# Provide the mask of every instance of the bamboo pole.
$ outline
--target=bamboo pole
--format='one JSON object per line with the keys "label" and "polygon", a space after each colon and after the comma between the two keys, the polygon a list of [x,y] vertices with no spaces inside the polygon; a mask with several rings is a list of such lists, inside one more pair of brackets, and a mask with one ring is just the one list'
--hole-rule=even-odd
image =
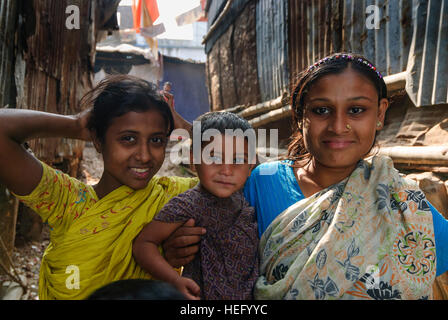
{"label": "bamboo pole", "polygon": [[288,105],[278,109],[276,109],[268,112],[248,121],[254,128],[259,127],[268,123],[287,117],[291,115],[291,107],[292,106]]}
{"label": "bamboo pole", "polygon": [[6,245],[4,244],[3,240],[0,235],[0,244],[3,249],[5,252],[8,259],[8,261],[14,273],[14,275],[11,273],[3,263],[4,262],[0,262],[0,265],[4,270],[8,276],[18,283],[23,289],[25,294],[26,290],[27,292],[27,287],[22,281],[15,267],[14,266],[12,259],[7,251]]}
{"label": "bamboo pole", "polygon": [[281,96],[272,100],[266,101],[262,103],[257,104],[253,106],[248,107],[238,113],[238,116],[239,115],[245,118],[252,116],[256,114],[265,113],[269,111],[277,109],[282,107],[283,105],[283,97]]}
{"label": "bamboo pole", "polygon": [[384,77],[384,80],[386,84],[388,92],[392,92],[400,90],[405,89],[406,83],[406,78],[407,72],[405,71],[403,72],[391,75]]}
{"label": "bamboo pole", "polygon": [[393,147],[386,147],[380,148],[379,153],[390,157],[393,159],[394,163],[407,164],[415,166],[418,165],[428,165],[433,166],[448,167],[448,146],[395,146]]}
{"label": "bamboo pole", "polygon": [[224,18],[230,10],[231,8],[231,6],[234,0],[228,0],[223,10],[215,21],[209,29],[209,30],[203,39],[202,44],[205,44],[207,41],[215,31]]}

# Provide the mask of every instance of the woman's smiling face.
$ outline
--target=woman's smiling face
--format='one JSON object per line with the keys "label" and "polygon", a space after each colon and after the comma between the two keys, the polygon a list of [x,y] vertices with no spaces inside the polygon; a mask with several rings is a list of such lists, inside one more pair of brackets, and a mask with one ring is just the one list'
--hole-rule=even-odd
{"label": "woman's smiling face", "polygon": [[166,122],[162,115],[157,110],[151,109],[144,112],[129,112],[112,120],[106,132],[103,143],[95,143],[97,150],[100,150],[103,156],[104,166],[104,172],[99,184],[106,193],[110,192],[122,185],[126,185],[136,190],[145,188],[150,180],[155,175],[162,165],[165,157],[165,149],[167,141],[167,127]]}
{"label": "woman's smiling face", "polygon": [[[326,167],[353,169],[357,162],[365,156],[371,149],[374,142],[376,131],[382,128],[388,104],[387,99],[382,99],[378,104],[378,94],[373,84],[364,76],[349,67],[340,74],[327,75],[316,81],[310,88],[305,98],[305,108],[302,126],[305,146],[317,163]],[[379,120],[381,125],[377,126]]]}

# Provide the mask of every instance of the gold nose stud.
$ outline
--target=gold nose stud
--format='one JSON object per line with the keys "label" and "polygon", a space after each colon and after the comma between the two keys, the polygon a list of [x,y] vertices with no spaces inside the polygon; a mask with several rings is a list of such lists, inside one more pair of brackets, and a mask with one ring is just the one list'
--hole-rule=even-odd
{"label": "gold nose stud", "polygon": [[348,130],[351,130],[352,126],[351,128],[350,124],[347,124],[346,127]]}

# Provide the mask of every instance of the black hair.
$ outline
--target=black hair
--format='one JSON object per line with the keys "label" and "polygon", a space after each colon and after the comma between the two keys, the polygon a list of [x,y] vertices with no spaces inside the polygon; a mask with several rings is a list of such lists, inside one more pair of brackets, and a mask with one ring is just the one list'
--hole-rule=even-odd
{"label": "black hair", "polygon": [[182,293],[171,285],[165,282],[155,280],[137,279],[129,279],[125,280],[119,280],[108,284],[98,289],[89,296],[86,300],[186,300]]}
{"label": "black hair", "polygon": [[[206,130],[213,129],[218,130],[221,134],[225,134],[227,130],[236,130],[241,129],[244,134],[248,130],[253,130],[253,128],[247,120],[236,114],[231,112],[221,111],[215,112],[208,112],[198,117],[193,123],[193,137],[191,146],[192,150],[195,143],[200,143],[202,149],[207,142],[202,139],[203,135]],[[194,134],[194,129],[198,122],[200,122],[201,128],[201,133],[199,141],[196,141],[197,138]],[[252,139],[248,139],[249,145],[249,149],[255,151]]]}
{"label": "black hair", "polygon": [[168,137],[174,129],[174,120],[169,106],[160,94],[156,85],[145,80],[133,76],[125,75],[112,75],[104,79],[93,89],[84,96],[81,101],[82,109],[86,109],[92,107],[91,115],[88,121],[87,128],[95,133],[97,138],[102,142],[104,142],[106,132],[113,118],[119,117],[129,112],[144,112],[150,110],[157,110],[165,119]]}
{"label": "black hair", "polygon": [[247,120],[241,117],[234,113],[228,112],[208,112],[198,117],[195,121],[201,122],[201,134],[203,134],[206,130],[211,129],[215,129],[219,131],[224,134],[226,129],[237,130],[235,129],[240,129],[245,132],[248,129],[252,129],[252,127]]}
{"label": "black hair", "polygon": [[[287,158],[291,160],[310,160],[311,157],[304,144],[301,124],[304,116],[304,103],[306,95],[313,84],[326,75],[339,74],[343,72],[349,67],[369,80],[374,86],[378,94],[378,104],[381,99],[387,98],[387,87],[383,78],[376,70],[373,66],[371,62],[362,56],[357,54],[343,53],[336,53],[323,59],[300,73],[298,79],[293,88],[291,97],[292,115],[292,121],[293,131],[290,142],[288,146],[288,153]],[[351,59],[345,58],[349,56]]]}

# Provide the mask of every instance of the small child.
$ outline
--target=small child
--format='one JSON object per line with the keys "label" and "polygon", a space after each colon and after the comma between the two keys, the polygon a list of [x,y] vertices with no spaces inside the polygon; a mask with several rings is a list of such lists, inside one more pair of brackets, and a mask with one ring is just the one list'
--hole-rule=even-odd
{"label": "small child", "polygon": [[[200,181],[197,186],[171,199],[148,225],[144,227],[134,243],[133,252],[138,263],[154,277],[172,284],[188,298],[192,299],[221,300],[240,300],[253,298],[253,287],[258,275],[258,249],[257,226],[253,207],[249,206],[243,195],[242,189],[253,167],[251,155],[255,156],[255,152],[251,152],[248,139],[238,135],[230,135],[226,129],[247,131],[252,129],[247,121],[232,113],[226,112],[210,112],[196,119],[201,123],[201,142],[193,138],[193,151],[195,143],[201,143],[201,162],[194,166]],[[206,228],[207,232],[201,239],[200,250],[192,262],[185,266],[182,277],[172,268],[159,252],[158,247],[179,227],[190,218],[195,219],[197,225]],[[213,148],[209,146],[212,142],[202,142],[202,136],[207,129],[219,130],[221,141],[213,141]],[[210,150],[210,154],[205,156],[206,150]]]}

